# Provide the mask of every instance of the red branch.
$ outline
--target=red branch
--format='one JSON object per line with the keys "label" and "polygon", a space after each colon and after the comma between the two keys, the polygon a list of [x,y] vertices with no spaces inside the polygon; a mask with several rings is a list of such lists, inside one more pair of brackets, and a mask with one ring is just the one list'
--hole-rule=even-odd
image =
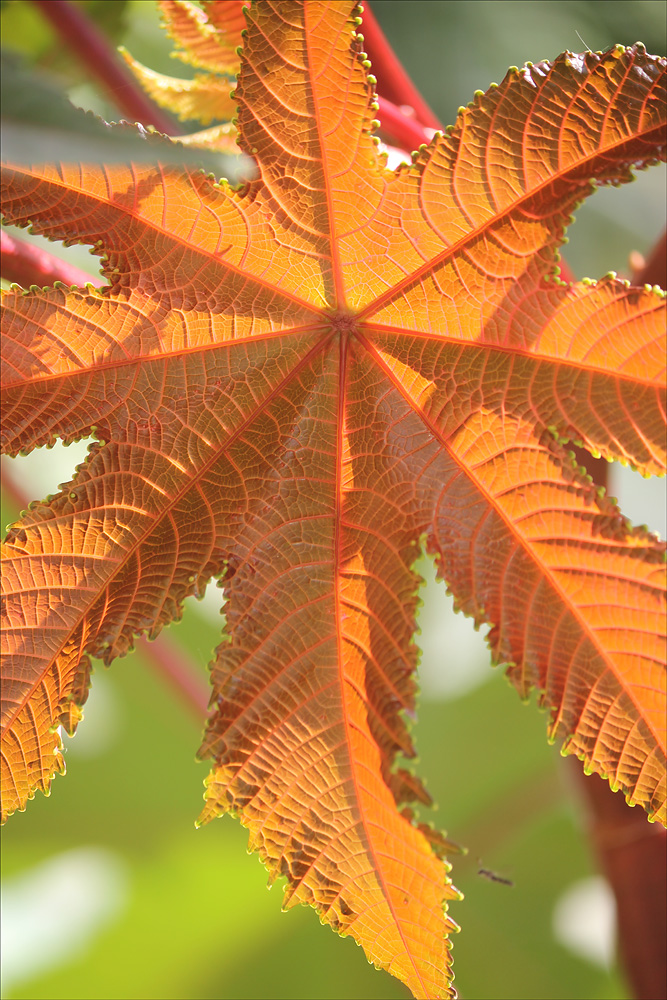
{"label": "red branch", "polygon": [[18,283],[26,289],[33,285],[51,285],[58,281],[68,286],[84,287],[87,283],[99,286],[105,283],[101,277],[95,277],[56,257],[47,251],[37,246],[0,230],[0,249],[2,257],[2,276],[5,280]]}
{"label": "red branch", "polygon": [[403,113],[398,106],[381,96],[378,95],[380,128],[382,132],[386,134],[397,142],[401,148],[410,151],[418,149],[420,145],[429,143],[433,135],[433,129],[425,129],[413,118]]}
{"label": "red branch", "polygon": [[667,288],[667,231],[665,231],[656,243],[641,271],[633,279],[633,283],[641,285],[644,284],[658,285],[663,289]]}
{"label": "red branch", "polygon": [[11,502],[21,512],[26,511],[31,500],[20,485],[16,481],[13,475],[8,469],[7,465],[3,462],[2,473],[2,488],[5,493]]}
{"label": "red branch", "polygon": [[617,906],[619,951],[635,1000],[655,1000],[667,996],[667,965],[664,944],[667,934],[667,908],[665,904],[665,887],[667,883],[667,831],[657,823],[651,825],[640,807],[628,808],[621,793],[613,793],[607,782],[595,774],[586,777],[578,761],[572,759],[571,766],[581,790],[586,796],[589,831],[601,867],[613,889]]}
{"label": "red branch", "polygon": [[176,129],[172,121],[142,90],[129,70],[117,55],[104,36],[81,10],[68,0],[32,0],[49,22],[60,38],[73,50],[92,76],[103,84],[115,105],[133,122],[137,121],[145,125],[152,125],[166,135],[176,134]]}
{"label": "red branch", "polygon": [[368,3],[364,10],[362,25],[364,45],[372,65],[372,70],[378,78],[384,97],[395,106],[398,113],[401,106],[409,106],[414,113],[414,121],[424,128],[435,130],[442,128],[441,124],[411,80],[405,69],[390,45]]}
{"label": "red branch", "polygon": [[137,645],[141,653],[159,675],[175,689],[181,701],[185,703],[202,726],[207,715],[210,690],[204,678],[199,672],[191,658],[166,636],[159,635],[156,639],[150,641],[144,637],[140,638]]}

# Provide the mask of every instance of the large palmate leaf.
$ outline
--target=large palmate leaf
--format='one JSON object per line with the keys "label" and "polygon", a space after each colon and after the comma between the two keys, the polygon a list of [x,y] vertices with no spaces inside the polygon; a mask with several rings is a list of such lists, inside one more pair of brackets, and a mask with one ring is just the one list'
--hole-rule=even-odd
{"label": "large palmate leaf", "polygon": [[386,170],[373,142],[374,92],[356,32],[360,12],[351,2],[263,2],[250,10],[236,97],[242,149],[256,158],[259,177],[242,190],[167,166],[37,165],[3,170],[4,218],[53,238],[90,243],[103,259],[109,289],[17,289],[4,297],[3,380],[5,453],[93,434],[98,441],[64,492],[31,507],[5,543],[6,643],[3,696],[3,812],[18,808],[61,767],[53,725],[74,726],[87,691],[90,654],[110,660],[178,615],[183,599],[217,577],[225,581],[227,628],[212,671],[214,707],[201,753],[213,760],[203,820],[229,810],[239,813],[272,876],[287,875],[287,902],[311,902],[326,923],[357,938],[373,961],[403,980],[419,998],[452,994],[445,901],[456,896],[440,857],[442,842],[400,804],[428,799],[417,778],[395,764],[414,753],[402,710],[414,708],[416,557],[426,543],[464,611],[491,626],[490,645],[522,694],[536,687],[552,712],[550,732],[654,817],[664,818],[664,547],[643,528],[633,528],[572,462],[568,440],[649,473],[664,473],[664,301],[658,289],[630,287],[614,279],[565,285],[557,279],[557,249],[574,206],[599,182],[618,183],[663,154],[665,63],[634,49],[572,55],[511,72],[396,174]]}

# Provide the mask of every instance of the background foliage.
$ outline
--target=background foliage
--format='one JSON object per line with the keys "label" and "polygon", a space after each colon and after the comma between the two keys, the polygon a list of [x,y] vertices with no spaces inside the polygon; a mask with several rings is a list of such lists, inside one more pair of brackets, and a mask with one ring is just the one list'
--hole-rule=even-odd
{"label": "background foliage", "polygon": [[[245,852],[247,833],[229,817],[195,832],[206,766],[192,760],[200,741],[200,723],[137,653],[94,673],[92,692],[79,733],[67,745],[68,777],[56,779],[50,800],[38,795],[25,814],[14,817],[4,835],[4,996],[8,998],[181,998],[396,998],[408,995],[398,982],[372,969],[350,940],[342,943],[302,907],[282,915],[278,890],[267,894],[262,866]],[[521,705],[499,671],[491,671],[483,642],[459,616],[441,614],[447,596],[425,561],[422,624],[425,635],[418,731],[419,771],[440,808],[434,819],[471,852],[455,862],[454,879],[467,898],[450,911],[465,929],[455,941],[456,985],[462,997],[624,998],[622,974],[605,960],[603,922],[609,915],[603,884],[598,882],[569,768],[545,742],[546,717]],[[454,120],[458,106],[505,74],[507,66],[583,48],[576,32],[595,50],[640,39],[650,52],[665,52],[664,3],[644,0],[623,3],[575,0],[542,3],[375,0],[372,8],[417,85],[445,124]],[[600,191],[582,212],[565,255],[578,277],[625,269],[629,251],[650,249],[664,217],[664,171],[655,168],[621,191]],[[25,0],[2,3],[2,42],[54,77],[76,103],[116,120],[119,116],[59,44],[35,7]],[[117,45],[122,42],[143,64],[166,73],[187,75],[184,66],[173,62],[152,2],[82,3]],[[190,601],[183,623],[170,630],[176,643],[189,650],[202,676],[218,639],[220,591],[212,589],[201,604]],[[85,444],[14,460],[13,469],[31,497],[53,492],[85,452]],[[624,512],[663,534],[660,484],[627,474],[612,481]],[[566,945],[567,935],[583,938],[577,920],[601,932],[585,956]],[[478,860],[515,880],[513,889],[477,877]],[[71,248],[69,260],[94,273],[95,262],[83,248]],[[19,512],[6,501],[2,520],[12,522]]]}

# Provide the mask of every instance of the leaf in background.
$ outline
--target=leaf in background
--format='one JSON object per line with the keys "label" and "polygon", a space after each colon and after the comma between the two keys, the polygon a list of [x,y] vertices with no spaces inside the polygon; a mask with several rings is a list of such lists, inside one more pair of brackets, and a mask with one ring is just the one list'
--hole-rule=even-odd
{"label": "leaf in background", "polygon": [[196,74],[192,80],[183,79],[164,75],[151,70],[132,58],[128,52],[121,48],[121,54],[143,88],[158,105],[176,113],[180,119],[196,119],[206,126],[216,119],[231,120],[235,113],[236,105],[229,95],[233,84],[227,79],[223,81],[209,74]]}
{"label": "leaf in background", "polygon": [[230,95],[239,66],[238,47],[242,41],[241,32],[245,24],[242,12],[243,4],[235,0],[222,4],[205,4],[202,10],[183,0],[161,0],[160,6],[168,33],[178,44],[172,55],[194,66],[205,68],[206,72],[197,74],[190,80],[173,77],[153,71],[135,60],[124,48],[120,49],[121,54],[143,88],[158,105],[176,114],[181,120],[194,119],[205,125],[218,120],[218,126],[177,138],[185,145],[205,149],[217,149],[228,154],[239,154],[236,129],[232,121],[236,112],[236,103]]}
{"label": "leaf in background", "polygon": [[201,9],[186,0],[159,0],[158,4],[163,16],[163,22],[168,34],[177,44],[173,56],[192,66],[213,72],[236,76],[240,62],[236,48],[242,44],[242,32],[246,26],[243,10],[245,0],[228,0],[224,2],[202,2]]}
{"label": "leaf in background", "polygon": [[5,450],[9,453],[93,433],[99,441],[64,492],[34,507],[10,532],[6,543],[7,641],[16,647],[4,688],[6,812],[19,807],[59,764],[50,725],[85,697],[89,655],[122,655],[139,631],[155,635],[213,576],[225,579],[227,630],[213,669],[215,708],[201,752],[214,760],[203,819],[231,810],[239,814],[272,876],[287,875],[286,903],[311,902],[324,921],[361,942],[372,961],[403,980],[417,997],[452,995],[445,900],[454,896],[434,838],[397,805],[426,798],[417,778],[394,763],[415,753],[401,712],[414,709],[416,575],[412,569],[424,535],[463,611],[491,624],[490,645],[523,694],[535,685],[552,711],[551,732],[650,812],[664,818],[664,547],[644,529],[632,527],[577,469],[565,445],[569,439],[649,473],[664,472],[664,304],[662,294],[611,279],[564,286],[555,277],[558,246],[572,210],[597,182],[620,183],[664,153],[664,64],[637,47],[529,65],[462,110],[457,123],[394,175],[383,168],[372,139],[374,94],[359,52],[357,8],[348,3],[261,3],[251,11],[237,93],[242,148],[257,158],[260,177],[237,193],[195,172],[150,167],[42,166],[4,171],[5,219],[51,237],[91,243],[103,257],[110,288],[100,293],[59,288],[5,296]]}
{"label": "leaf in background", "polygon": [[[114,163],[125,162],[149,163],[155,165],[157,161],[179,167],[200,166],[237,181],[250,173],[251,165],[247,158],[240,157],[233,126],[223,125],[192,136],[169,138],[126,123],[110,124],[92,113],[76,108],[47,74],[29,67],[14,53],[3,50],[1,56],[3,104],[2,117],[3,157],[13,163],[30,163],[42,157],[46,148],[53,157],[84,162]],[[202,135],[210,141],[200,143]]]}
{"label": "leaf in background", "polygon": [[242,2],[209,3],[201,10],[185,0],[162,0],[159,4],[168,34],[175,40],[177,47],[172,55],[191,65],[206,70],[188,80],[157,73],[138,62],[125,50],[120,49],[124,59],[148,94],[161,106],[178,115],[182,119],[196,119],[206,126],[215,120],[229,121],[235,116],[236,104],[229,95],[239,69],[239,58],[237,50],[242,41],[241,32],[245,25]]}

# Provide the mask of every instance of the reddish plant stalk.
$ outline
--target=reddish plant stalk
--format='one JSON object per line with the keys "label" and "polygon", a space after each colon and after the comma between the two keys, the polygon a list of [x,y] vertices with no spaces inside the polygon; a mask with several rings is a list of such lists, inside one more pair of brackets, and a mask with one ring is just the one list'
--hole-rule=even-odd
{"label": "reddish plant stalk", "polygon": [[437,130],[443,127],[413,83],[405,69],[393,50],[372,11],[367,3],[364,9],[361,29],[364,37],[364,46],[371,62],[373,71],[381,84],[384,98],[395,106],[399,114],[401,105],[412,108],[414,115],[412,121],[424,128]]}
{"label": "reddish plant stalk", "polygon": [[2,256],[2,277],[6,280],[17,283],[26,289],[33,285],[52,285],[57,281],[69,286],[84,287],[87,283],[99,286],[105,283],[100,276],[96,277],[56,257],[47,251],[37,246],[0,230],[0,249]]}
{"label": "reddish plant stalk", "polygon": [[32,0],[65,44],[73,50],[92,76],[103,84],[112,101],[132,122],[137,121],[145,125],[152,125],[164,134],[171,135],[177,133],[172,120],[144,93],[131,73],[93,23],[81,10],[68,0]]}
{"label": "reddish plant stalk", "polygon": [[2,489],[15,507],[21,512],[27,510],[31,499],[17,482],[13,475],[8,469],[7,465],[3,462],[2,475]]}
{"label": "reddish plant stalk", "polygon": [[142,636],[138,641],[137,645],[143,656],[157,672],[162,679],[167,681],[177,694],[180,701],[186,705],[201,726],[208,713],[210,690],[204,678],[195,667],[192,659],[179,648],[169,637],[160,635],[151,641]]}
{"label": "reddish plant stalk", "polygon": [[621,793],[613,793],[607,782],[595,774],[586,777],[579,762],[572,759],[571,767],[576,781],[586,800],[587,826],[601,869],[612,887],[616,901],[618,925],[618,945],[621,962],[636,1000],[660,1000],[667,995],[667,964],[664,943],[667,937],[667,908],[665,898],[665,888],[667,884],[667,831],[656,823],[650,824],[641,808],[628,808]]}
{"label": "reddish plant stalk", "polygon": [[643,268],[634,279],[633,283],[641,285],[644,284],[658,285],[663,289],[667,288],[667,229],[658,240],[646,260]]}
{"label": "reddish plant stalk", "polygon": [[378,95],[380,131],[395,141],[402,148],[408,151],[417,150],[420,145],[430,143],[433,135],[433,130],[422,127],[420,123],[403,113],[398,106],[381,96]]}

